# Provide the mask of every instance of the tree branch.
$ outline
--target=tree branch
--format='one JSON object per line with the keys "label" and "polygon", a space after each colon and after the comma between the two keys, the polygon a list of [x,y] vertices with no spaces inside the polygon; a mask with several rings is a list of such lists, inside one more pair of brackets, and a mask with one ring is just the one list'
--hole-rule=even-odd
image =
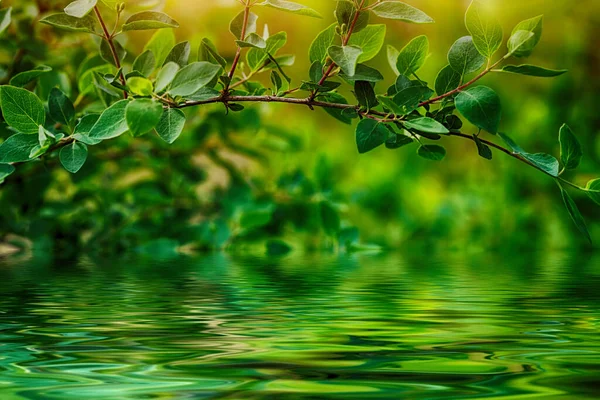
{"label": "tree branch", "polygon": [[[121,64],[116,48],[114,44],[113,37],[109,32],[107,27],[105,23],[97,6],[95,6],[94,11],[99,22],[102,27],[104,34],[104,39],[108,44],[110,48],[115,64],[118,70],[120,70],[120,74],[119,78],[123,86],[125,86],[126,82],[124,74],[121,68]],[[125,99],[127,99],[129,94],[125,90],[123,93]]]}

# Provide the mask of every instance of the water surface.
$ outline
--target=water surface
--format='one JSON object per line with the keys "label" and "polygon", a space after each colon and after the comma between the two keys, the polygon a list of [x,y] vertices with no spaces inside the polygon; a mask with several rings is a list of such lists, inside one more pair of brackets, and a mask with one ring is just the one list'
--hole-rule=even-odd
{"label": "water surface", "polygon": [[544,253],[504,257],[492,254],[308,256],[273,259],[219,255],[157,262],[127,258],[100,262],[88,260],[67,263],[34,260],[0,263],[0,399],[525,399],[593,399],[600,394],[600,256]]}

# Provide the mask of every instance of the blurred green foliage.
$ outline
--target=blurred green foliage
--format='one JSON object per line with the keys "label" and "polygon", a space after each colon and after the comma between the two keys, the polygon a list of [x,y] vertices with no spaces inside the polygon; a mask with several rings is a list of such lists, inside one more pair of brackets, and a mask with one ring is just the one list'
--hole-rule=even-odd
{"label": "blurred green foliage", "polygon": [[[293,251],[372,248],[366,244],[398,248],[418,242],[444,247],[567,247],[583,245],[585,238],[580,237],[562,208],[561,199],[552,180],[499,153],[492,164],[478,157],[473,143],[448,140],[448,157],[439,164],[428,163],[411,150],[390,152],[382,148],[359,157],[351,131],[324,112],[282,105],[257,105],[224,118],[223,106],[215,105],[185,111],[189,122],[180,139],[172,147],[151,134],[136,140],[126,136],[102,145],[102,151],[91,151],[86,165],[74,176],[58,168],[56,157],[23,166],[0,189],[0,242],[4,251],[31,246],[64,254],[82,251],[106,252],[138,251],[153,254],[220,249],[269,251],[278,255]],[[509,74],[498,74],[484,79],[503,99],[504,114],[501,129],[517,139],[524,148],[558,154],[557,131],[567,121],[582,141],[586,156],[579,171],[568,177],[583,186],[600,167],[600,118],[596,110],[600,65],[595,40],[598,34],[600,5],[595,1],[572,2],[512,1],[496,2],[506,33],[520,20],[545,13],[545,34],[530,63],[569,69],[570,73],[550,81]],[[54,69],[38,77],[36,93],[46,101],[52,87],[59,86],[70,98],[77,98],[78,89],[73,77],[98,46],[85,36],[68,34],[37,23],[40,18],[63,8],[69,1],[5,1],[3,6],[13,5],[13,22],[0,41],[0,81],[43,64]],[[436,25],[388,24],[386,41],[399,49],[420,33],[429,35],[430,53],[419,77],[432,83],[438,70],[446,64],[446,51],[458,37],[466,35],[463,16],[468,3],[451,1],[434,5],[419,0],[412,3],[436,19]],[[177,39],[191,41],[195,53],[202,37],[210,37],[229,61],[235,56],[235,44],[225,27],[240,10],[237,1],[198,2],[177,0],[158,5],[181,23]],[[285,70],[296,83],[304,79],[310,66],[306,54],[313,38],[330,24],[335,2],[304,1],[327,17],[323,20],[307,20],[265,9],[260,16],[271,32],[288,31],[288,42],[281,53],[297,55],[295,65]],[[582,195],[576,199],[594,237],[600,237],[597,209],[591,200]],[[144,32],[131,34],[123,45],[138,55],[151,35]],[[374,64],[390,72],[383,50]],[[6,125],[0,124],[0,138],[5,139],[11,135]],[[142,2],[130,1],[128,7]]]}

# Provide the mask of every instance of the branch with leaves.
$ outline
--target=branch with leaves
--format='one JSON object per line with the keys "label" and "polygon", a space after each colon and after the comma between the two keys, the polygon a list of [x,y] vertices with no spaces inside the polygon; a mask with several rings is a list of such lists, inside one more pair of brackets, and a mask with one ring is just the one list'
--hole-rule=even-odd
{"label": "branch with leaves", "polygon": [[[222,104],[227,112],[242,112],[246,103],[282,103],[322,109],[341,122],[351,124],[357,118],[356,137],[358,152],[365,153],[382,146],[393,150],[416,143],[418,155],[437,162],[447,155],[443,146],[426,142],[451,137],[472,140],[479,155],[491,161],[494,148],[552,177],[559,185],[566,207],[579,230],[591,241],[585,222],[565,186],[583,191],[600,205],[600,180],[590,181],[585,189],[563,178],[564,171],[577,169],[583,154],[580,144],[567,124],[560,129],[561,160],[547,154],[532,154],[523,150],[507,135],[499,132],[502,106],[499,96],[489,87],[476,84],[490,73],[510,73],[546,78],[559,76],[567,72],[527,64],[503,65],[510,60],[528,57],[540,41],[544,19],[540,16],[519,23],[508,38],[506,54],[496,60],[495,56],[502,46],[504,37],[500,24],[488,11],[483,0],[473,0],[466,13],[466,28],[470,35],[457,39],[448,52],[448,63],[438,73],[432,88],[417,75],[429,54],[429,40],[425,35],[414,38],[400,50],[387,45],[387,57],[396,76],[395,83],[384,91],[377,91],[377,84],[385,79],[382,73],[367,64],[384,48],[386,24],[370,24],[372,18],[397,20],[409,23],[425,24],[434,22],[426,13],[400,1],[337,0],[334,14],[336,21],[318,35],[309,49],[310,68],[307,79],[294,88],[284,69],[294,63],[294,56],[278,54],[288,41],[286,32],[257,34],[257,8],[267,7],[304,16],[322,18],[318,12],[301,4],[284,0],[238,0],[244,9],[229,24],[237,46],[231,64],[208,38],[201,41],[198,60],[190,61],[191,47],[189,42],[175,43],[172,30],[180,25],[166,14],[155,11],[143,11],[131,14],[122,22],[122,17],[128,14],[125,4],[112,1],[75,0],[62,13],[46,16],[41,22],[60,29],[88,33],[100,38],[99,56],[85,60],[78,78],[79,96],[74,103],[58,87],[52,90],[46,104],[33,92],[24,88],[45,72],[43,68],[21,73],[0,89],[3,119],[16,133],[0,145],[0,181],[14,172],[16,165],[59,154],[62,165],[70,172],[77,173],[87,160],[88,148],[127,133],[137,137],[153,131],[169,144],[175,142],[184,131],[187,116],[182,109],[213,104]],[[133,63],[126,63],[124,46],[118,40],[120,35],[139,30],[157,30]],[[350,85],[357,103],[352,104],[338,90],[344,84]],[[0,33],[10,21],[10,10],[0,10]],[[252,78],[269,72],[271,85],[267,88]],[[463,133],[463,118],[477,129],[472,134]],[[504,146],[482,137],[483,132],[501,138]],[[100,106],[101,112],[91,112],[81,104]],[[103,14],[108,12],[115,28],[110,30]]]}

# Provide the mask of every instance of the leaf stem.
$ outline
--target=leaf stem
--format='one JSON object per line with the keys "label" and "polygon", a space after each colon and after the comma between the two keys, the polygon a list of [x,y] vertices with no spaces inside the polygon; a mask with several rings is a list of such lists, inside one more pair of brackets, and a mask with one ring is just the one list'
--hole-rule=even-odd
{"label": "leaf stem", "polygon": [[[98,8],[98,6],[95,6],[94,9],[95,14],[102,27],[104,34],[103,38],[106,40],[109,46],[116,66],[120,73],[119,76],[122,85],[125,86],[126,82],[124,74],[121,68],[121,63],[113,40],[113,36],[109,33],[108,29]],[[123,93],[124,98],[127,99],[129,94],[125,90]]]}
{"label": "leaf stem", "polygon": [[[250,13],[250,6],[247,0],[244,6],[244,16],[240,41],[245,39]],[[228,75],[229,79],[233,79],[236,70],[241,56],[242,49],[238,44],[236,54],[233,61],[231,69]],[[230,87],[228,83],[224,91],[225,93],[229,92]]]}

